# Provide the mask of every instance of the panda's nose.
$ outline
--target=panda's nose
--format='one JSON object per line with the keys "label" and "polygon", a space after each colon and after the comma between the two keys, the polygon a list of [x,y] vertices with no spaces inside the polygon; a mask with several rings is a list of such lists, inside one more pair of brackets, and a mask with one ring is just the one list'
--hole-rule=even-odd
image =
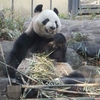
{"label": "panda's nose", "polygon": [[52,27],[51,25],[50,29],[54,30],[55,28],[56,27]]}

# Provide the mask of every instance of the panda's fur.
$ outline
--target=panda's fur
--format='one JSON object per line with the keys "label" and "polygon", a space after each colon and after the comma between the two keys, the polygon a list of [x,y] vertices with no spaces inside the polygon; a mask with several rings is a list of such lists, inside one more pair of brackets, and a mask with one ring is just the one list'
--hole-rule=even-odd
{"label": "panda's fur", "polygon": [[[51,59],[53,58],[54,59],[57,60],[57,62],[66,62],[66,51],[67,51],[66,49],[68,48],[66,47],[66,40],[65,37],[61,33],[58,33],[58,34],[54,35],[54,40],[51,42],[48,43],[46,46],[42,49],[42,52],[45,52],[47,55],[48,53],[52,52],[51,54],[49,55],[49,58],[51,58]],[[53,52],[52,51],[53,51]]]}
{"label": "panda's fur", "polygon": [[[12,69],[15,68],[17,69],[17,68],[21,62],[26,56],[28,51],[29,51],[30,48],[32,48],[32,52],[35,53],[41,53],[43,48],[49,43],[53,41],[55,41],[57,42],[56,43],[60,41],[59,39],[61,39],[61,40],[65,38],[60,32],[59,34],[61,27],[61,25],[60,20],[57,14],[58,14],[58,12],[56,8],[53,10],[55,11],[51,10],[43,10],[42,12],[42,9],[43,5],[39,4],[41,5],[37,5],[34,11],[34,15],[33,19],[30,24],[28,28],[24,33],[19,36],[19,37],[15,42],[13,48],[10,53],[6,61],[9,66],[13,67],[13,68],[9,68],[8,66],[8,70],[10,77],[15,77],[15,73],[14,69]],[[66,51],[66,47],[65,45],[63,50],[62,48],[61,50],[62,47],[61,47],[54,51],[54,53],[51,58],[54,59],[55,59],[55,54],[56,55],[61,55],[58,57],[56,57],[57,59],[55,60],[60,61],[65,62]],[[61,42],[63,47],[63,44],[66,45],[66,43]],[[56,38],[59,38],[57,37],[62,37],[57,40]],[[66,42],[66,38],[65,41],[63,42]],[[59,35],[60,33],[62,35]],[[7,72],[5,71],[4,71],[5,73]],[[61,58],[60,60],[58,59]],[[58,35],[56,35],[57,33]],[[54,43],[56,42],[54,42],[52,42]],[[54,45],[56,44],[52,44]],[[52,47],[53,49],[53,46]]]}
{"label": "panda's fur", "polygon": [[[42,6],[40,5],[37,6],[41,9],[41,10],[37,9],[37,11],[35,8],[35,14],[32,21],[31,21],[30,25],[26,31],[24,31],[28,34],[31,34],[31,31],[34,30],[39,36],[48,38],[52,38],[56,33],[60,32],[61,28],[61,24],[58,16],[57,14],[59,13],[55,10],[54,11],[50,10],[42,10]],[[42,11],[40,12],[38,11]],[[54,12],[55,11],[57,12]]]}

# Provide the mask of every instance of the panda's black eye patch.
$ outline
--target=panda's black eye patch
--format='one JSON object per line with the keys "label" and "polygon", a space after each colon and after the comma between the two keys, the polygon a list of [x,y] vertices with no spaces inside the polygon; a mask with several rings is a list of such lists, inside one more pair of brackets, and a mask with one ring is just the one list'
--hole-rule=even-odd
{"label": "panda's black eye patch", "polygon": [[44,25],[48,24],[46,23],[50,21],[49,20],[48,18],[46,19],[42,22],[43,24]]}
{"label": "panda's black eye patch", "polygon": [[58,24],[56,20],[55,22],[56,26],[56,28],[58,28]]}

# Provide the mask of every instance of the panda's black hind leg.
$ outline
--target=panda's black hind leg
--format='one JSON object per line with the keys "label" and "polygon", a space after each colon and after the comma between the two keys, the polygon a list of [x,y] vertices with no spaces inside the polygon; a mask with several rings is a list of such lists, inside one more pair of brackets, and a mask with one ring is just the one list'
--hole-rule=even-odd
{"label": "panda's black hind leg", "polygon": [[13,77],[14,79],[15,75],[16,70],[15,72],[14,68],[17,69],[17,68],[21,62],[26,56],[28,49],[33,45],[34,41],[34,36],[29,36],[28,34],[24,33],[22,34],[21,34],[17,40],[15,42],[13,48],[9,54],[6,60],[7,65],[11,66],[6,68],[9,70],[7,70],[5,68],[4,73],[7,77],[7,71],[8,71],[9,74],[12,79]]}
{"label": "panda's black hind leg", "polygon": [[66,74],[63,78],[62,76],[61,79],[64,83],[65,84],[77,84],[84,83],[85,82],[85,78],[83,74],[81,72],[77,71],[73,71],[73,72],[66,76]]}
{"label": "panda's black hind leg", "polygon": [[34,10],[35,13],[43,11],[42,10],[43,5],[41,4],[40,4],[36,6]]}

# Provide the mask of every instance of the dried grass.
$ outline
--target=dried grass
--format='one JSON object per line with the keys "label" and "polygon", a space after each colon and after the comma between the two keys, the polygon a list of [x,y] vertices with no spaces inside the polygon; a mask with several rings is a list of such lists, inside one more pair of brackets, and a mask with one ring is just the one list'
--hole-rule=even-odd
{"label": "dried grass", "polygon": [[58,77],[56,70],[54,66],[54,62],[53,64],[54,61],[48,58],[48,56],[43,54],[37,54],[39,55],[35,55],[33,58],[33,60],[31,59],[26,59],[29,60],[31,62],[29,67],[26,71],[25,73],[32,78],[36,79],[37,81],[38,79],[38,82],[45,80],[49,81],[53,79]]}

